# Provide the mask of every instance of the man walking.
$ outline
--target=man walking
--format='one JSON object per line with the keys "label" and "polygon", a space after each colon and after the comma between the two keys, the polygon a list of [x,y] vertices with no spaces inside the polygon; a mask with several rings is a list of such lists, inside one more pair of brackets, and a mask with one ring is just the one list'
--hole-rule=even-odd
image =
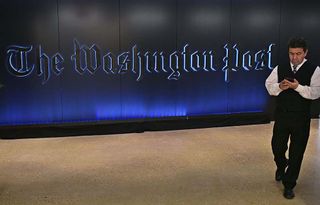
{"label": "man walking", "polygon": [[[276,181],[282,181],[284,188],[283,194],[286,199],[291,199],[295,196],[293,189],[296,185],[305,151],[309,136],[310,124],[310,105],[311,101],[320,97],[320,67],[315,66],[305,58],[308,52],[306,40],[300,38],[294,38],[290,40],[288,45],[289,59],[276,66],[266,80],[265,85],[270,95],[276,96],[275,120],[272,139],[272,149],[277,169],[275,175]],[[288,158],[286,157],[287,145],[290,138]]]}

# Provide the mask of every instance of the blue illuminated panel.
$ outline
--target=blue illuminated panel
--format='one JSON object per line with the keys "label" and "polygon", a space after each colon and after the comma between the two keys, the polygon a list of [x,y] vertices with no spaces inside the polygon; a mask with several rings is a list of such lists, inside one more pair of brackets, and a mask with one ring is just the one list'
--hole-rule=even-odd
{"label": "blue illuminated panel", "polygon": [[[224,17],[229,16],[229,10],[220,9],[230,5],[222,1],[204,1],[203,7],[187,6],[194,4],[169,1],[141,0],[133,4],[131,0],[115,1],[92,1],[89,5],[86,1],[62,0],[55,3],[44,3],[40,5],[35,1],[10,23],[20,25],[24,30],[7,28],[1,42],[1,48],[0,83],[0,125],[44,124],[76,122],[88,122],[122,120],[142,120],[148,118],[185,117],[191,116],[255,112],[263,112],[266,106],[267,96],[264,86],[264,80],[271,70],[275,59],[274,52],[277,48],[276,41],[266,39],[259,41],[259,45],[248,45],[246,40],[239,39],[235,40],[225,39],[229,26],[228,21]],[[1,21],[6,21],[19,3],[14,2],[9,5],[1,5],[9,11]],[[46,8],[46,12],[37,12],[39,6]],[[25,14],[35,17],[26,19]],[[180,13],[176,20],[176,12]],[[28,27],[23,27],[24,21]],[[225,11],[227,15],[220,12]],[[203,20],[210,17],[208,21]],[[190,9],[195,13],[190,13]]]}
{"label": "blue illuminated panel", "polygon": [[[197,92],[207,96],[202,103],[193,106],[208,107],[197,114],[202,115],[208,114],[229,113],[224,105],[226,102],[223,90],[231,82],[229,74],[236,75],[250,76],[251,81],[242,81],[242,87],[230,96],[242,95],[241,90],[245,88],[244,92],[252,93],[252,97],[243,102],[239,99],[238,104],[242,109],[238,112],[262,111],[266,97],[260,91],[264,87],[261,85],[250,87],[252,81],[262,82],[265,76],[261,72],[267,73],[272,67],[272,50],[275,44],[268,44],[265,49],[254,51],[240,52],[236,43],[232,46],[224,45],[220,51],[224,51],[222,67],[218,68],[214,63],[216,61],[213,50],[207,51],[192,50],[190,45],[186,44],[179,50],[167,54],[162,51],[139,51],[137,45],[132,46],[130,51],[120,52],[120,55],[109,52],[105,55],[98,45],[94,44],[90,46],[81,44],[78,40],[74,40],[74,49],[70,59],[70,65],[72,65],[73,75],[79,75],[79,87],[76,91],[69,94],[75,101],[72,105],[61,99],[64,108],[62,121],[104,120],[140,118],[155,118],[192,115],[192,111],[188,110],[177,94],[177,86],[184,75],[194,80],[198,77],[202,78],[198,83],[202,82],[206,83],[208,87],[199,87],[188,80],[184,82],[192,84],[192,88],[184,93]],[[26,78],[37,68],[37,75],[41,80],[31,82],[35,84],[48,84],[52,73],[63,76],[65,58],[60,53],[56,53],[51,57],[44,53],[41,44],[36,52],[38,61],[33,63],[28,61],[33,46],[12,45],[7,48],[7,70],[13,77]],[[134,84],[141,87],[142,93],[132,95],[126,86],[126,82],[121,81],[125,91],[121,93],[127,97],[125,109],[120,107],[122,95],[105,93],[102,85],[108,85],[100,82],[114,77],[119,83],[121,76],[133,76],[128,80],[134,80]],[[143,81],[149,78],[155,80],[162,78],[161,90],[152,83],[145,84]],[[156,94],[154,103],[146,106],[147,99],[151,94]],[[220,88],[216,89],[210,87],[211,81],[220,81]],[[209,102],[210,96],[216,92],[222,97]],[[112,104],[108,100],[116,97],[119,101]],[[27,115],[36,118],[37,114],[33,113]],[[79,114],[71,119],[72,113]],[[224,79],[216,78],[222,74]],[[81,83],[82,77],[85,83]],[[90,106],[86,105],[90,101]],[[115,86],[114,89],[120,90]]]}

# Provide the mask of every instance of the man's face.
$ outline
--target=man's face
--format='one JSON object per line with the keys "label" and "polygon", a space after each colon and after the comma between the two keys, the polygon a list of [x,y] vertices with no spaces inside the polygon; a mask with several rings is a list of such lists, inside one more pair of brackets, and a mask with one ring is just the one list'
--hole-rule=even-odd
{"label": "man's face", "polygon": [[289,48],[289,56],[290,62],[294,65],[299,65],[304,59],[307,54],[308,50],[304,51],[303,48]]}

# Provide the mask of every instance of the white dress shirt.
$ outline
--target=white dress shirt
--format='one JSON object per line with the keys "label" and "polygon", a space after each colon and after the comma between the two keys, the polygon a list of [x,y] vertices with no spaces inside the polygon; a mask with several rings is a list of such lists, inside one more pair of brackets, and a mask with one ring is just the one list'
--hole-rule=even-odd
{"label": "white dress shirt", "polygon": [[[304,98],[313,100],[319,98],[320,96],[320,67],[318,66],[317,66],[311,78],[310,85],[310,86],[304,85],[306,86],[303,86],[299,84],[297,88],[294,90],[297,92]],[[265,85],[269,94],[274,96],[278,96],[282,91],[279,86],[278,79],[278,74],[277,69],[278,71],[278,66],[276,66],[266,80]],[[301,66],[306,62],[305,58],[302,63],[297,66],[296,70],[298,71]],[[292,70],[292,64],[290,61],[291,66]]]}

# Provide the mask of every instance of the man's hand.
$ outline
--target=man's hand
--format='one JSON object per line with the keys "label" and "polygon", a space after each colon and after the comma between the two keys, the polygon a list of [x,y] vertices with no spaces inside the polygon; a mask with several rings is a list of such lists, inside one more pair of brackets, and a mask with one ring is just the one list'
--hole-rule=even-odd
{"label": "man's hand", "polygon": [[281,90],[285,90],[289,89],[289,84],[287,84],[291,82],[285,79],[281,81],[279,85],[279,87]]}
{"label": "man's hand", "polygon": [[284,79],[284,80],[280,82],[279,87],[281,90],[286,90],[290,88],[292,89],[296,89],[298,87],[299,83],[295,78],[293,82],[287,81],[289,80]]}
{"label": "man's hand", "polygon": [[288,86],[289,84],[289,88],[294,89],[296,89],[298,87],[299,83],[295,78],[294,81],[295,82],[290,82],[289,80]]}

